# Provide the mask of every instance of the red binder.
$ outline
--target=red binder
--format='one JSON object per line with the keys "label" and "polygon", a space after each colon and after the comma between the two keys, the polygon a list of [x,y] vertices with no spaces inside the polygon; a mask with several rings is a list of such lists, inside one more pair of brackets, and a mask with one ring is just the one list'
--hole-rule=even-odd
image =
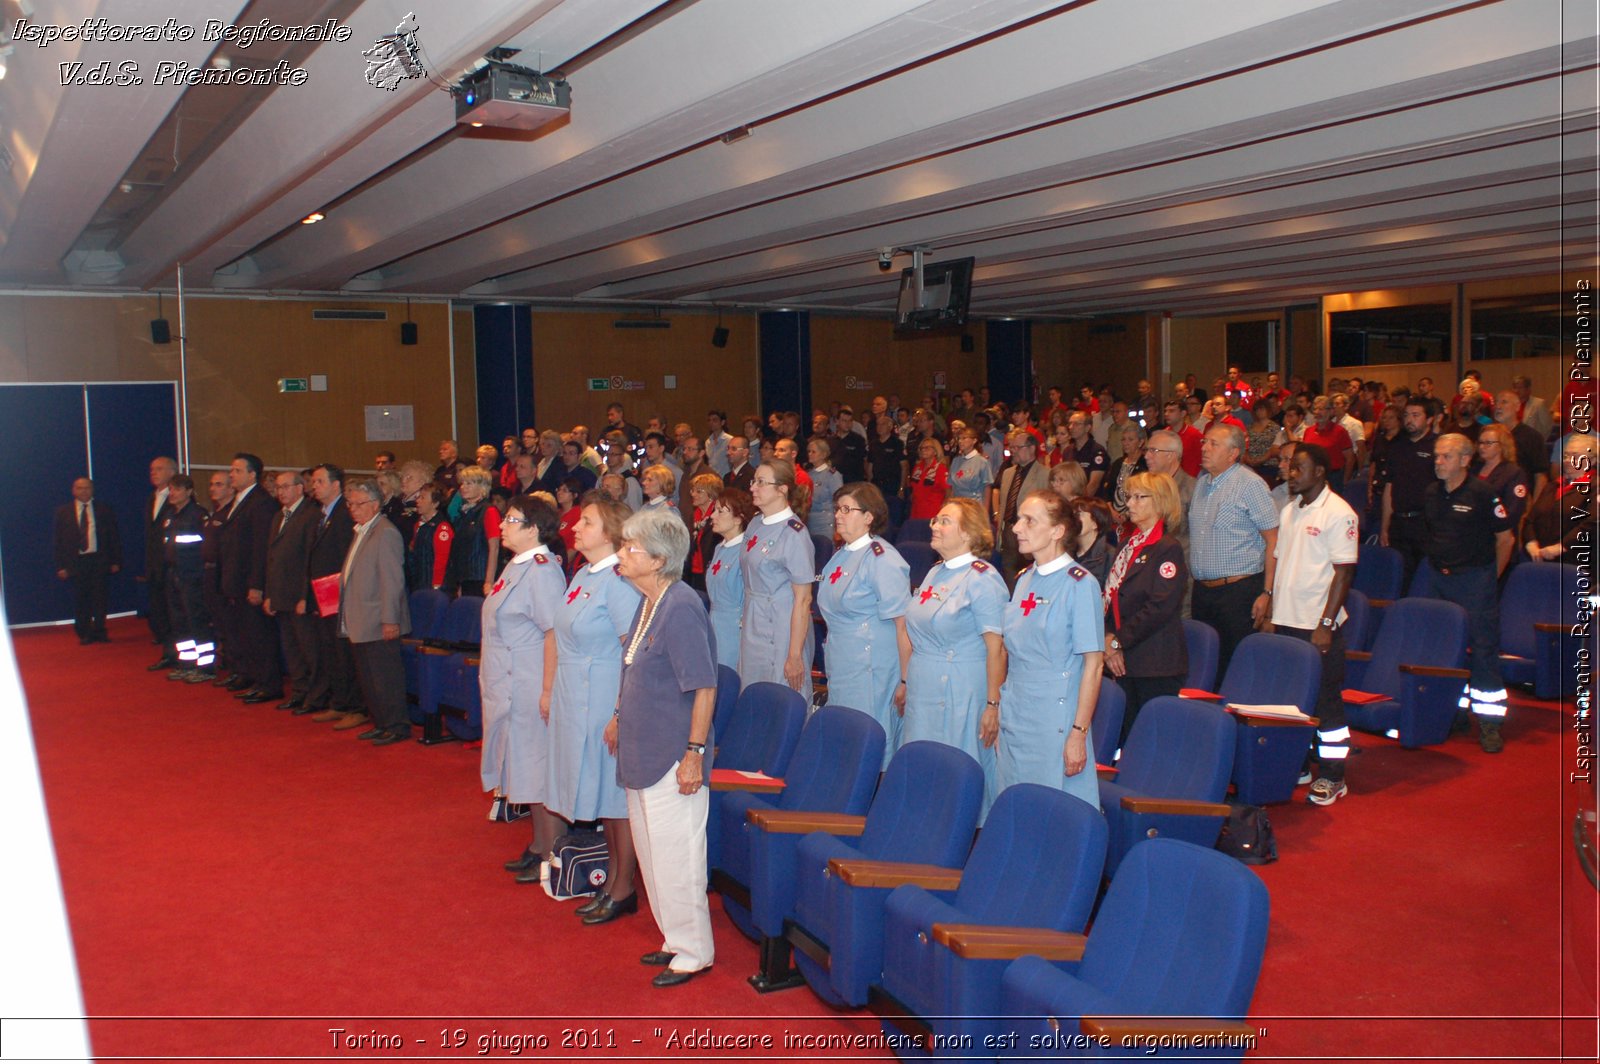
{"label": "red binder", "polygon": [[1341,693],[1342,701],[1357,705],[1366,705],[1390,700],[1390,696],[1379,693],[1366,692],[1350,689],[1343,689]]}
{"label": "red binder", "polygon": [[341,578],[339,573],[335,573],[313,579],[311,583],[319,615],[324,618],[338,614],[340,604]]}

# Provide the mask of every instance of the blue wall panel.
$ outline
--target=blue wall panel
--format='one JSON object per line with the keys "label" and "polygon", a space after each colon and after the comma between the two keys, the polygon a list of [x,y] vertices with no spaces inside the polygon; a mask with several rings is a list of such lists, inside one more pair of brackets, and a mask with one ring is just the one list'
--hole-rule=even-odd
{"label": "blue wall panel", "polygon": [[777,311],[760,313],[759,320],[761,410],[763,414],[778,410],[793,410],[800,412],[802,426],[809,426],[811,410],[811,366],[808,312]]}
{"label": "blue wall panel", "polygon": [[526,305],[478,305],[474,308],[474,324],[477,400],[476,439],[461,439],[462,460],[470,463],[473,448],[480,443],[499,444],[503,437],[534,425],[532,375],[532,327],[531,308]]}
{"label": "blue wall panel", "polygon": [[0,546],[0,577],[3,581],[7,623],[20,624],[69,619],[74,615],[71,586],[55,578],[53,555],[53,519],[56,508],[71,501],[71,481],[88,473],[83,387],[74,385],[0,385],[0,448],[21,460],[0,463]]}
{"label": "blue wall panel", "polygon": [[1030,323],[1024,320],[991,320],[986,322],[987,370],[987,381],[992,397],[1012,403],[1019,398],[1035,399],[1031,393],[1033,378]]}
{"label": "blue wall panel", "polygon": [[144,575],[142,511],[151,490],[148,472],[150,460],[161,455],[176,459],[178,449],[176,386],[171,383],[142,384],[88,384],[89,447],[97,498],[111,505],[118,521],[122,537],[124,563],[122,573],[110,582],[109,612],[145,611],[147,600],[140,578]]}

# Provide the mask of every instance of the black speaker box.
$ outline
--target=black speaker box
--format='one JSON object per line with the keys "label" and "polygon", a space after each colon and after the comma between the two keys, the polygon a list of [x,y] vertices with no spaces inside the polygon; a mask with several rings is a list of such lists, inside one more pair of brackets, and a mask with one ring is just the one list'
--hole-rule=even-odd
{"label": "black speaker box", "polygon": [[405,322],[401,324],[401,343],[404,345],[418,345],[418,325],[414,322]]}
{"label": "black speaker box", "polygon": [[150,330],[152,342],[156,344],[168,344],[172,341],[169,321],[163,318],[159,318],[150,321]]}
{"label": "black speaker box", "polygon": [[729,337],[729,330],[725,327],[719,325],[714,330],[712,337],[712,345],[717,348],[726,348]]}

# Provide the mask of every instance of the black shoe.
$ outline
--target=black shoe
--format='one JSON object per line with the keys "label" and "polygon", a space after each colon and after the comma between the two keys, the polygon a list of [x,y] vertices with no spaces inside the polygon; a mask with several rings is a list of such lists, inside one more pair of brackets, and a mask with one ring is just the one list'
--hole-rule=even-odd
{"label": "black shoe", "polygon": [[547,880],[549,876],[549,868],[547,859],[542,856],[532,865],[516,875],[515,882],[520,884],[541,883]]}
{"label": "black shoe", "polygon": [[277,705],[275,708],[279,710],[295,710],[300,708],[304,703],[301,697],[295,696]]}
{"label": "black shoe", "polygon": [[606,923],[625,915],[638,913],[637,891],[620,901],[607,895],[603,895],[603,902],[590,913],[582,918],[583,924],[592,926]]}
{"label": "black shoe", "polygon": [[644,953],[640,958],[641,964],[653,967],[665,967],[676,957],[676,953],[662,950]]}
{"label": "black shoe", "polygon": [[607,891],[603,891],[590,897],[589,900],[577,907],[574,911],[575,915],[582,917],[594,912],[609,901],[609,895]]}
{"label": "black shoe", "polygon": [[97,631],[92,637],[92,642],[103,643],[109,643],[110,641],[108,633],[102,630],[103,631]]}
{"label": "black shoe", "polygon": [[508,872],[524,872],[532,868],[536,869],[542,858],[530,845],[517,859],[505,862],[503,866]]}
{"label": "black shoe", "polygon": [[325,708],[313,705],[303,704],[293,710],[293,715],[298,716],[304,716],[321,712]]}
{"label": "black shoe", "polygon": [[710,970],[710,966],[694,971],[681,971],[668,968],[657,974],[651,981],[651,985],[656,988],[666,988],[680,985],[687,982],[696,976]]}
{"label": "black shoe", "polygon": [[257,704],[272,701],[281,696],[259,688],[254,688],[239,696],[244,704]]}
{"label": "black shoe", "polygon": [[168,656],[164,656],[147,667],[147,671],[154,672],[160,671],[164,669],[171,670],[179,667],[179,661]]}
{"label": "black shoe", "polygon": [[220,684],[225,690],[236,692],[247,690],[254,686],[251,680],[238,675],[234,675],[224,683]]}
{"label": "black shoe", "polygon": [[358,740],[372,740],[380,738],[388,734],[384,729],[378,728],[373,728],[357,736]]}
{"label": "black shoe", "polygon": [[402,730],[391,731],[377,738],[371,740],[371,744],[376,747],[408,742],[413,738],[410,727],[408,727]]}
{"label": "black shoe", "polygon": [[80,636],[78,640],[80,646],[86,646],[94,642],[93,638],[88,636]]}

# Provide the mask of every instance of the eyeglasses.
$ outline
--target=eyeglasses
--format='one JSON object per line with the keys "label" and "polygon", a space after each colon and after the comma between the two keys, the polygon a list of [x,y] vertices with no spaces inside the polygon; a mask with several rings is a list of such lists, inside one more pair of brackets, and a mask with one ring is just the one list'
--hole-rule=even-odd
{"label": "eyeglasses", "polygon": [[751,483],[754,487],[755,485],[772,487],[776,486],[776,482],[772,480],[767,480],[753,479]]}
{"label": "eyeglasses", "polygon": [[1130,493],[1125,497],[1129,501],[1142,500],[1147,501],[1153,498],[1150,494],[1134,494]]}
{"label": "eyeglasses", "polygon": [[521,517],[504,517],[501,521],[501,525],[526,525],[531,523],[529,519]]}
{"label": "eyeglasses", "polygon": [[863,513],[867,512],[862,508],[856,507],[852,507],[843,504],[839,504],[834,507],[834,513]]}

